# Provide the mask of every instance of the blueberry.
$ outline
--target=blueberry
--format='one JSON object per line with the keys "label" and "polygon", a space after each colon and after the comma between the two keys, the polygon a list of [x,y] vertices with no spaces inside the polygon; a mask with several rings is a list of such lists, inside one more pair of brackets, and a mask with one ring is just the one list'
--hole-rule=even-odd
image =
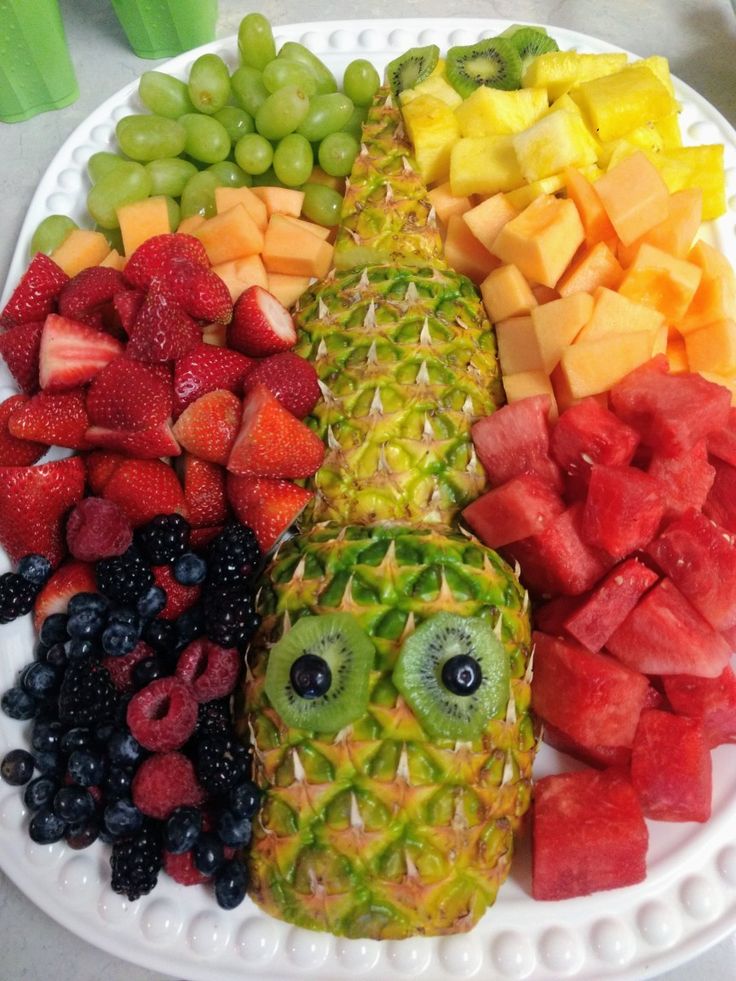
{"label": "blueberry", "polygon": [[118,766],[112,766],[109,771],[103,785],[106,795],[108,801],[116,800],[122,798],[127,798],[130,796],[133,774],[131,770]]}
{"label": "blueberry", "polygon": [[105,763],[102,755],[88,749],[77,749],[72,752],[68,759],[67,770],[74,783],[82,787],[90,787],[99,785],[104,776],[105,770]]}
{"label": "blueberry", "polygon": [[241,815],[236,815],[230,810],[223,810],[217,820],[217,832],[222,842],[226,845],[236,847],[247,845],[250,841],[252,836],[252,827],[250,819]]}
{"label": "blueberry", "polygon": [[65,821],[47,807],[42,807],[32,816],[29,827],[29,836],[34,842],[44,845],[53,843],[58,841],[63,837],[65,829]]}
{"label": "blueberry", "polygon": [[100,835],[100,830],[96,822],[94,821],[87,821],[77,822],[67,827],[64,837],[68,846],[74,850],[81,850],[86,848],[93,844]]}
{"label": "blueberry", "polygon": [[174,626],[170,621],[160,620],[156,619],[146,624],[143,630],[142,639],[155,651],[159,652],[166,651],[172,647],[174,643]]}
{"label": "blueberry", "polygon": [[61,672],[51,665],[40,662],[32,662],[22,672],[20,679],[21,686],[28,694],[38,698],[50,695],[58,691],[61,680]]}
{"label": "blueberry", "polygon": [[140,762],[145,754],[144,750],[129,730],[125,729],[116,729],[111,735],[107,743],[107,754],[111,763],[117,766],[135,766]]}
{"label": "blueberry", "polygon": [[24,578],[39,588],[46,582],[52,570],[52,566],[49,560],[45,557],[39,554],[31,553],[20,559],[17,568],[17,572]]}
{"label": "blueberry", "polygon": [[30,781],[25,788],[23,799],[25,804],[30,810],[35,811],[42,807],[51,807],[55,795],[58,789],[58,783],[49,777],[45,776],[40,776]]}
{"label": "blueberry", "polygon": [[253,818],[259,809],[261,801],[261,795],[257,786],[250,779],[233,786],[229,792],[228,797],[230,808],[235,815],[241,816],[249,818]]}
{"label": "blueberry", "polygon": [[41,752],[49,750],[61,749],[61,742],[64,732],[64,728],[60,722],[37,719],[32,728],[31,745],[34,750]]}
{"label": "blueberry", "polygon": [[22,786],[28,783],[32,777],[35,766],[34,759],[30,753],[22,749],[15,749],[7,753],[0,764],[0,775],[4,781],[13,786]]}
{"label": "blueberry", "polygon": [[97,644],[95,640],[85,637],[72,637],[65,646],[65,648],[68,660],[73,661],[79,661],[87,659],[97,651]]}
{"label": "blueberry", "polygon": [[108,720],[99,723],[94,729],[93,734],[95,742],[105,747],[117,729],[115,722]]}
{"label": "blueberry", "polygon": [[203,832],[193,847],[193,857],[196,868],[204,875],[213,875],[224,861],[223,845],[218,836],[211,832]]}
{"label": "blueberry", "polygon": [[86,607],[70,615],[67,626],[68,633],[71,638],[90,639],[99,635],[105,624],[105,615],[104,611],[99,611],[89,607]]}
{"label": "blueberry", "polygon": [[175,809],[167,819],[164,830],[164,844],[166,849],[173,854],[181,854],[191,850],[200,835],[202,822],[200,811],[194,807],[182,806]]}
{"label": "blueberry", "polygon": [[92,733],[88,728],[82,727],[75,727],[66,731],[61,738],[60,745],[61,750],[68,755],[77,750],[89,749],[92,744]]}
{"label": "blueberry", "polygon": [[57,643],[45,649],[45,654],[43,660],[48,664],[55,668],[64,668],[68,661],[65,643]]}
{"label": "blueberry", "polygon": [[81,787],[70,785],[61,788],[54,797],[53,806],[54,813],[66,823],[70,823],[84,821],[91,817],[95,809],[95,802],[89,791]]}
{"label": "blueberry", "polygon": [[66,627],[68,618],[66,614],[60,613],[55,613],[47,616],[41,627],[39,636],[41,641],[49,646],[53,646],[53,644],[66,641],[68,637]]}
{"label": "blueberry", "polygon": [[160,587],[154,585],[138,598],[136,605],[137,612],[141,618],[148,619],[152,619],[165,608],[167,601],[167,596],[165,591]]}
{"label": "blueberry", "polygon": [[139,626],[140,618],[136,610],[129,607],[120,606],[115,608],[109,613],[108,620],[108,624],[123,624],[129,626]]}
{"label": "blueberry", "polygon": [[69,617],[84,612],[89,611],[97,613],[103,617],[107,614],[110,605],[108,599],[101,594],[92,592],[80,592],[71,597],[68,604],[67,613]]}
{"label": "blueberry", "polygon": [[65,760],[63,754],[57,749],[53,749],[33,753],[37,768],[41,774],[58,779],[62,777],[65,771]]}
{"label": "blueberry", "polygon": [[138,662],[133,668],[131,672],[131,679],[134,687],[137,691],[145,687],[153,681],[166,676],[168,672],[161,659],[155,657],[151,657]]}
{"label": "blueberry", "polygon": [[236,859],[232,859],[224,862],[217,872],[215,879],[215,897],[220,908],[227,910],[233,909],[240,905],[245,898],[248,882],[247,871],[243,862]]}
{"label": "blueberry", "polygon": [[0,706],[5,714],[11,718],[22,721],[30,719],[36,716],[38,709],[37,701],[20,687],[14,687],[9,689],[5,692],[0,700]]}
{"label": "blueberry", "polygon": [[181,584],[185,586],[193,586],[201,584],[206,579],[207,569],[207,564],[201,557],[192,552],[187,552],[178,557],[174,562],[172,568],[174,579]]}
{"label": "blueberry", "polygon": [[109,803],[105,808],[103,816],[104,825],[108,832],[116,838],[136,834],[142,827],[144,818],[142,812],[129,800],[122,798]]}
{"label": "blueberry", "polygon": [[103,652],[111,656],[122,656],[131,652],[137,645],[140,634],[139,629],[136,625],[112,622],[103,631],[101,640]]}

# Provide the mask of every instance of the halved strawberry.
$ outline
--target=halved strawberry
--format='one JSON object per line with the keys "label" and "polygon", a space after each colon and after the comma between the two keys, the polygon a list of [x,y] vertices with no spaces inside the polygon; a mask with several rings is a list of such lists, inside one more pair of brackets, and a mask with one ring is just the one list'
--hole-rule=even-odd
{"label": "halved strawberry", "polygon": [[288,350],[295,345],[297,338],[296,329],[292,316],[279,300],[260,285],[252,285],[241,294],[235,305],[227,336],[229,346],[249,356],[260,357]]}
{"label": "halved strawberry", "polygon": [[27,467],[0,467],[0,542],[13,562],[30,553],[38,553],[46,556],[55,566],[65,554],[63,525],[67,512],[84,496],[85,482],[85,465],[80,457],[74,456],[59,461]]}
{"label": "halved strawberry", "polygon": [[120,463],[106,481],[102,494],[107,499],[116,501],[126,513],[134,528],[146,523],[159,514],[177,512],[186,516],[187,512],[183,491],[174,471],[171,467],[159,460],[143,460],[131,459]]}
{"label": "halved strawberry", "polygon": [[174,369],[174,415],[178,416],[186,407],[202,395],[216,389],[226,389],[237,395],[241,394],[244,379],[254,366],[254,361],[242,354],[225,347],[218,347],[204,343],[198,343],[191,351],[176,361]]}
{"label": "halved strawberry", "polygon": [[264,384],[272,393],[292,414],[301,419],[310,413],[321,397],[317,374],[311,362],[290,351],[286,351],[259,360],[245,378],[243,390],[246,395],[257,384]]}
{"label": "halved strawberry", "polygon": [[23,392],[32,394],[39,390],[39,352],[44,322],[31,322],[15,327],[0,335],[0,355],[5,361],[9,370]]}
{"label": "halved strawberry", "polygon": [[161,619],[173,620],[196,603],[201,593],[201,586],[185,586],[175,580],[170,565],[152,566],[155,584],[165,591],[167,599],[166,606],[158,615]]}
{"label": "halved strawberry", "polygon": [[93,266],[79,272],[66,283],[59,294],[58,303],[58,311],[62,316],[95,325],[100,321],[103,306],[108,305],[114,298],[116,294],[127,289],[127,285],[121,272],[111,267]]}
{"label": "halved strawberry", "polygon": [[174,425],[173,432],[175,437],[184,448],[198,458],[225,465],[228,459],[240,426],[241,416],[241,400],[229,391],[223,389],[206,393],[186,408]]}
{"label": "halved strawberry", "polygon": [[156,278],[156,283],[178,306],[195,319],[226,324],[232,319],[233,305],[228,288],[219,276],[197,262],[182,256],[175,256],[170,260],[166,273]]}
{"label": "halved strawberry", "polygon": [[188,507],[190,524],[194,527],[209,527],[224,523],[229,515],[225,487],[226,472],[221,466],[199,458],[189,453],[184,453],[181,472],[185,498]]}
{"label": "halved strawberry", "polygon": [[94,567],[89,563],[69,558],[54,572],[38,594],[34,606],[34,626],[38,632],[44,620],[52,614],[66,612],[69,599],[74,595],[81,592],[97,592],[97,584]]}
{"label": "halved strawberry", "polygon": [[30,466],[43,456],[49,447],[45,444],[18,438],[12,435],[8,428],[9,417],[16,408],[28,401],[27,396],[19,394],[8,398],[0,404],[0,466]]}
{"label": "halved strawberry", "polygon": [[177,359],[192,349],[201,339],[201,330],[195,321],[169,296],[167,292],[154,283],[148,293],[129,332],[128,355],[136,359],[154,363]]}
{"label": "halved strawberry", "polygon": [[205,269],[210,269],[210,264],[205,250],[200,240],[190,235],[175,233],[169,233],[151,237],[139,246],[132,254],[126,264],[124,272],[125,279],[134,286],[146,290],[156,277],[165,277],[169,271],[172,258],[181,257],[191,260]]}
{"label": "halved strawberry", "polygon": [[93,451],[86,456],[87,478],[90,489],[94,495],[101,495],[105,485],[115,470],[126,458],[121,454],[103,451]]}
{"label": "halved strawberry", "polygon": [[91,425],[127,431],[136,431],[149,428],[164,422],[170,417],[172,399],[171,374],[166,366],[148,365],[121,355],[104,368],[92,381],[88,389],[87,408]]}
{"label": "halved strawberry", "polygon": [[228,474],[226,487],[229,502],[238,520],[252,529],[263,552],[269,551],[281,536],[299,516],[313,496],[312,492],[287,480],[247,477]]}
{"label": "halved strawberry", "polygon": [[164,456],[178,456],[182,450],[173,435],[168,421],[155,426],[137,431],[125,431],[96,426],[87,429],[86,438],[88,445],[103,447],[138,459],[154,459]]}
{"label": "halved strawberry", "polygon": [[52,392],[68,390],[89,381],[124,350],[122,344],[109,335],[70,318],[56,314],[50,314],[46,319],[41,336],[39,356],[39,381],[42,389]]}
{"label": "halved strawberry", "polygon": [[234,473],[253,476],[299,478],[311,476],[321,466],[325,450],[324,445],[317,435],[287,410],[264,385],[256,385],[243,402],[242,422],[227,464],[228,469]]}
{"label": "halved strawberry", "polygon": [[37,253],[33,258],[2,312],[0,316],[0,322],[5,328],[42,320],[55,309],[56,300],[69,277],[53,260],[43,253]]}
{"label": "halved strawberry", "polygon": [[194,550],[205,548],[216,537],[222,532],[224,525],[215,525],[217,526],[199,527],[192,527],[190,535],[190,547]]}
{"label": "halved strawberry", "polygon": [[142,290],[134,289],[127,289],[116,294],[113,299],[113,307],[116,318],[126,334],[129,334],[134,324],[143,303],[146,297],[146,293]]}
{"label": "halved strawberry", "polygon": [[82,388],[57,393],[39,392],[13,410],[8,421],[8,428],[11,434],[17,438],[74,449],[86,449],[89,445],[85,436],[89,424],[85,404],[85,394]]}

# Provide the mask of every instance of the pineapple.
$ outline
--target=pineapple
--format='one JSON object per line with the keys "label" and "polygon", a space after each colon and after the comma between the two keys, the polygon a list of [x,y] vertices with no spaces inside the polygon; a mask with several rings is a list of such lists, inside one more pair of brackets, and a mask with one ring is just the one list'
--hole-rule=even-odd
{"label": "pineapple", "polygon": [[[297,316],[301,353],[314,361],[325,397],[309,420],[327,443],[327,458],[314,480],[315,499],[298,535],[280,546],[258,600],[264,622],[249,651],[242,723],[254,746],[256,778],[266,792],[250,855],[251,895],[268,913],[307,928],[348,936],[392,939],[469,930],[494,900],[511,862],[514,835],[529,804],[536,731],[530,715],[530,631],[527,597],[511,569],[496,554],[455,527],[458,509],[484,489],[484,477],[471,446],[470,425],[501,402],[494,336],[472,284],[446,266],[427,194],[411,162],[399,111],[383,91],[371,110],[364,131],[364,147],[350,179],[336,245],[337,271],[305,294]],[[498,706],[465,738],[434,733],[425,713],[414,706],[396,671],[410,646],[443,618],[474,625],[493,642],[503,665]],[[339,732],[290,724],[275,707],[274,664],[303,626],[307,628],[347,618],[372,653],[361,661],[361,689],[349,725],[342,722],[352,705],[338,689],[331,696],[341,719]],[[453,719],[437,720],[450,733]]]}
{"label": "pineapple", "polygon": [[413,145],[415,161],[422,179],[426,184],[444,180],[449,176],[450,154],[452,147],[460,136],[460,127],[452,107],[445,101],[432,94],[419,94],[403,106],[403,117],[406,128]]}
{"label": "pineapple", "polygon": [[647,65],[637,62],[614,74],[584,82],[571,93],[571,97],[578,103],[597,137],[604,142],[616,139],[646,123],[656,121],[675,112],[678,107],[667,86]]}
{"label": "pineapple", "polygon": [[582,54],[572,51],[551,51],[539,55],[531,61],[523,77],[523,87],[543,87],[547,89],[550,101],[554,101],[582,82],[606,76],[618,71],[626,66],[628,59],[626,53]]}
{"label": "pineapple", "polygon": [[483,137],[463,137],[456,142],[452,149],[450,167],[450,181],[452,193],[457,196],[472,194],[481,194],[487,196],[516,189],[523,184],[524,180],[514,148],[513,134]]}
{"label": "pineapple", "polygon": [[523,177],[529,183],[560,173],[568,166],[581,167],[595,163],[598,157],[599,148],[579,113],[569,112],[563,109],[546,115],[531,126],[513,137],[513,144]]}
{"label": "pineapple", "polygon": [[480,86],[456,108],[455,113],[459,123],[462,136],[469,137],[477,137],[517,133],[527,128],[548,110],[548,101],[546,89],[540,88],[530,88],[509,91]]}

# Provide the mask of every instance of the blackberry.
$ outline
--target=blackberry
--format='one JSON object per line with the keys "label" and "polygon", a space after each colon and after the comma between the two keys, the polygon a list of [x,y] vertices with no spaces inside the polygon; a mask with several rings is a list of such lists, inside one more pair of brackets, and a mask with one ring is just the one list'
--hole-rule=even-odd
{"label": "blackberry", "polygon": [[262,619],[254,610],[254,598],[251,592],[237,589],[228,589],[221,592],[208,592],[204,602],[205,623],[207,636],[213,641],[221,646],[243,648],[258,628]]}
{"label": "blackberry", "polygon": [[188,546],[190,529],[188,522],[178,513],[158,515],[140,529],[138,537],[139,542],[145,554],[153,565],[164,565],[172,562],[185,552]]}
{"label": "blackberry", "polygon": [[38,589],[36,585],[18,573],[7,572],[0,576],[0,623],[8,623],[21,616],[25,615],[31,611]]}
{"label": "blackberry", "polygon": [[112,871],[111,886],[116,893],[125,895],[131,902],[151,892],[157,882],[159,872],[162,866],[162,846],[161,831],[158,824],[149,820],[144,823],[141,829],[136,835],[113,843],[110,861]]}
{"label": "blackberry", "polygon": [[154,576],[141,554],[134,546],[130,546],[122,555],[100,560],[96,564],[96,573],[99,590],[108,598],[124,606],[135,606],[139,597],[148,591],[154,583]]}
{"label": "blackberry", "polygon": [[60,721],[70,726],[85,726],[99,722],[113,715],[118,701],[118,695],[109,672],[104,666],[97,662],[87,661],[78,661],[67,667],[59,694],[58,708]]}
{"label": "blackberry", "polygon": [[223,735],[201,737],[197,742],[194,751],[194,763],[196,775],[204,788],[216,796],[225,794],[229,789],[249,775],[250,763],[247,751],[235,738]]}
{"label": "blackberry", "polygon": [[252,585],[260,570],[262,555],[255,536],[251,529],[238,523],[229,523],[211,543],[208,556],[208,571],[206,588],[209,593],[236,585]]}
{"label": "blackberry", "polygon": [[171,621],[156,619],[144,625],[142,636],[143,641],[157,652],[165,652],[171,649],[175,643],[174,626]]}
{"label": "blackberry", "polygon": [[216,735],[228,736],[231,732],[232,722],[229,698],[223,698],[200,703],[198,707],[198,718],[194,735],[198,737]]}

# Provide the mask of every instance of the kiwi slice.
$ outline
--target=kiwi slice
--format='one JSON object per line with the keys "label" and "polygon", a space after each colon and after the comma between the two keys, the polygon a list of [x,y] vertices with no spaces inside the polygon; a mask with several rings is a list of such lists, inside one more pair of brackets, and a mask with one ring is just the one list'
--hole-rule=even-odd
{"label": "kiwi slice", "polygon": [[386,79],[393,93],[397,97],[403,90],[412,88],[429,76],[434,70],[438,62],[440,52],[437,45],[429,45],[422,47],[417,47],[409,49],[403,54],[389,63],[386,68]]}
{"label": "kiwi slice", "polygon": [[369,677],[373,664],[375,651],[373,643],[353,615],[345,612],[326,615],[303,617],[270,649],[266,673],[265,690],[271,703],[288,726],[320,732],[335,732],[365,713],[369,697]]}
{"label": "kiwi slice", "polygon": [[480,736],[490,719],[504,714],[509,696],[509,668],[505,650],[487,620],[443,612],[435,615],[422,623],[403,645],[393,673],[394,683],[418,717],[429,737],[465,740],[474,740]]}
{"label": "kiwi slice", "polygon": [[495,37],[479,41],[474,44],[452,47],[448,50],[445,71],[449,81],[459,94],[465,98],[482,85],[498,89],[511,90],[517,89],[521,86],[522,68],[520,55],[510,39],[501,37]]}
{"label": "kiwi slice", "polygon": [[522,62],[522,76],[533,59],[543,53],[560,50],[554,39],[550,37],[544,28],[534,26],[514,25],[499,35],[507,38],[517,50]]}

